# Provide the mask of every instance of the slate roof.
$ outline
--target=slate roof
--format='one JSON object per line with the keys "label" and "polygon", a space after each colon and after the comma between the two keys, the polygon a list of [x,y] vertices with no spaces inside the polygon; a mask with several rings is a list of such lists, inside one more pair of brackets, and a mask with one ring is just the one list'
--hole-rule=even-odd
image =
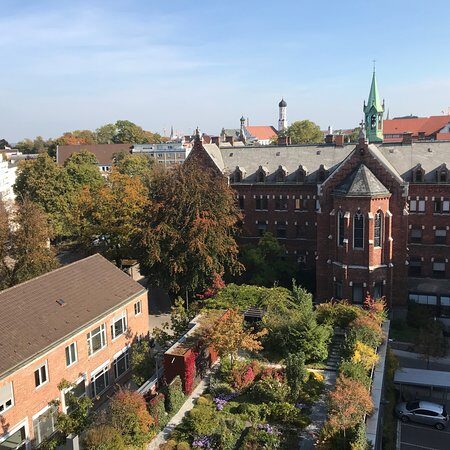
{"label": "slate roof", "polygon": [[69,158],[73,153],[87,150],[95,155],[99,165],[106,166],[112,165],[114,154],[122,152],[130,152],[131,150],[132,144],[85,144],[81,145],[60,145],[57,149],[57,163],[63,165],[67,158]]}
{"label": "slate roof", "polygon": [[[1,313],[0,328],[0,379],[25,363],[32,360],[56,344],[65,340],[99,318],[116,309],[119,305],[136,296],[145,292],[145,288],[100,255],[96,254],[0,292],[0,309]],[[65,306],[60,306],[57,301],[62,299]]]}
{"label": "slate roof", "polygon": [[334,193],[338,195],[343,195],[349,197],[374,197],[382,195],[389,195],[389,191],[373,173],[368,167],[361,163],[352,173],[345,178],[343,182],[334,189]]}

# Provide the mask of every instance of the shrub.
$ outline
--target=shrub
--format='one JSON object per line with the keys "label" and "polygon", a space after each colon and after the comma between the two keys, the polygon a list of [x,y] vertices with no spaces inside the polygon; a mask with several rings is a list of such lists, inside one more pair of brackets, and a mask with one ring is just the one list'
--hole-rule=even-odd
{"label": "shrub", "polygon": [[169,439],[169,440],[160,446],[159,450],[176,450],[177,448],[177,441],[173,439]]}
{"label": "shrub", "polygon": [[288,425],[293,425],[298,427],[303,428],[309,424],[309,419],[296,407],[290,403],[284,402],[270,402],[268,406],[269,406],[269,417],[271,421],[281,424]]}
{"label": "shrub", "polygon": [[367,370],[363,365],[359,363],[355,363],[347,359],[342,361],[339,367],[339,373],[346,377],[361,383],[368,388],[370,387],[371,381],[370,377]]}
{"label": "shrub", "polygon": [[353,363],[357,364],[358,363],[362,365],[366,370],[370,370],[378,362],[379,358],[374,348],[368,346],[361,342],[357,341],[355,346],[353,355],[351,359]]}
{"label": "shrub", "polygon": [[181,442],[177,444],[176,450],[190,450],[191,448],[190,444],[187,442]]}
{"label": "shrub", "polygon": [[276,428],[266,424],[260,424],[260,425],[251,427],[246,434],[244,439],[240,448],[244,450],[255,450],[264,449],[269,450],[276,449],[280,448],[280,432]]}
{"label": "shrub", "polygon": [[150,414],[153,418],[157,429],[163,429],[167,424],[169,420],[169,416],[165,409],[165,397],[163,393],[158,394],[152,399],[148,403],[148,409]]}
{"label": "shrub", "polygon": [[183,404],[185,400],[185,396],[182,389],[182,384],[181,379],[177,375],[171,383],[167,388],[166,403],[166,411],[170,414],[174,414],[180,409]]}
{"label": "shrub", "polygon": [[144,398],[137,392],[126,390],[120,390],[110,400],[108,411],[108,417],[110,424],[120,432],[126,445],[142,445],[151,439],[150,427],[154,422],[148,411]]}
{"label": "shrub", "polygon": [[86,431],[83,441],[83,447],[87,450],[125,450],[125,444],[121,434],[117,429],[109,425],[101,424],[91,428]]}
{"label": "shrub", "polygon": [[350,444],[350,449],[353,450],[370,450],[371,446],[368,441],[366,435],[366,431],[365,424],[364,422],[360,422],[356,427],[355,432],[355,436],[353,439]]}
{"label": "shrub", "polygon": [[269,408],[267,404],[263,403],[263,404],[242,403],[238,406],[237,411],[238,413],[243,415],[246,419],[253,423],[258,423],[262,421],[265,421],[269,412]]}
{"label": "shrub", "polygon": [[362,312],[360,308],[350,304],[346,301],[342,301],[338,302],[327,302],[318,305],[316,309],[318,322],[323,324],[324,323],[328,324],[334,327],[347,328],[350,323],[360,316]]}
{"label": "shrub", "polygon": [[385,298],[373,299],[370,295],[365,298],[364,305],[370,316],[380,324],[387,318],[386,306],[386,302]]}
{"label": "shrub", "polygon": [[407,319],[407,324],[412,327],[417,328],[423,328],[428,322],[432,318],[432,314],[430,309],[425,305],[418,304],[411,302],[408,304]]}
{"label": "shrub", "polygon": [[252,398],[258,403],[271,402],[280,402],[284,401],[287,397],[289,393],[289,389],[285,381],[276,377],[265,377],[260,380],[253,385],[250,391]]}
{"label": "shrub", "polygon": [[304,362],[305,362],[304,353],[298,353],[296,354],[289,354],[285,361],[286,367],[286,376],[288,387],[289,387],[291,400],[296,402],[300,393],[301,389],[305,382],[307,377],[307,373]]}
{"label": "shrub", "polygon": [[210,391],[213,396],[226,395],[231,393],[234,392],[234,391],[229,384],[221,382],[215,379],[214,378],[211,382],[210,387]]}
{"label": "shrub", "polygon": [[215,434],[218,428],[219,424],[219,416],[216,409],[213,405],[206,405],[198,404],[188,413],[186,421],[188,428],[193,435],[200,436],[209,436]]}
{"label": "shrub", "polygon": [[152,353],[148,339],[142,339],[133,343],[130,350],[130,363],[132,371],[132,379],[139,387],[147,380],[150,378],[155,369],[155,359]]}
{"label": "shrub", "polygon": [[233,380],[232,383],[233,388],[239,391],[249,386],[254,380],[261,370],[259,364],[253,360],[251,364],[247,364],[235,366],[231,374]]}
{"label": "shrub", "polygon": [[352,346],[352,352],[357,341],[358,341],[369,346],[369,347],[376,348],[382,343],[383,339],[383,334],[379,324],[367,315],[359,317],[353,321],[350,325],[350,330],[348,336],[348,341]]}

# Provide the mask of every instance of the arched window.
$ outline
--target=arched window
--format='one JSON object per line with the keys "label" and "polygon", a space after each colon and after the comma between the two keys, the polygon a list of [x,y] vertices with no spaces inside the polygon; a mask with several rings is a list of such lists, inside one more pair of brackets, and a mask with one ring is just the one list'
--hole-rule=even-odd
{"label": "arched window", "polygon": [[344,220],[344,215],[343,211],[339,210],[337,217],[337,238],[338,244],[339,246],[343,246],[344,240],[344,224],[345,224]]}
{"label": "arched window", "polygon": [[358,211],[354,216],[353,225],[353,247],[356,248],[360,248],[360,249],[364,248],[364,217],[362,213]]}
{"label": "arched window", "polygon": [[375,214],[374,227],[374,246],[377,247],[381,247],[382,245],[382,218],[383,216],[381,211],[379,211]]}

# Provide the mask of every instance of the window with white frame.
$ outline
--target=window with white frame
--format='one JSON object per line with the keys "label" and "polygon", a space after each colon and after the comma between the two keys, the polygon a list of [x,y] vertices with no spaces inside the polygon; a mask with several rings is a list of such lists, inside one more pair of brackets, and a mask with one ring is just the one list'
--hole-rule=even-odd
{"label": "window with white frame", "polygon": [[115,379],[118,379],[128,371],[130,367],[129,352],[129,348],[126,348],[121,352],[117,355],[116,355],[113,363],[114,369],[114,373]]}
{"label": "window with white frame", "polygon": [[126,311],[124,311],[121,315],[116,317],[112,320],[111,327],[111,331],[112,339],[114,339],[125,333],[127,328],[127,322]]}
{"label": "window with white frame", "polygon": [[65,348],[66,362],[66,367],[68,367],[75,363],[77,360],[77,351],[76,342],[74,342]]}
{"label": "window with white frame", "polygon": [[0,450],[6,450],[17,449],[22,450],[26,448],[26,443],[27,433],[25,425],[21,425],[15,432],[9,433],[6,439],[0,441]]}
{"label": "window with white frame", "polygon": [[87,334],[88,352],[89,356],[93,354],[106,346],[106,331],[105,324],[102,324],[97,327]]}
{"label": "window with white frame", "polygon": [[57,418],[58,410],[56,406],[50,406],[42,413],[37,417],[33,419],[34,441],[34,447],[38,447],[42,442],[46,438],[52,435],[56,430],[56,422]]}
{"label": "window with white frame", "polygon": [[134,312],[135,316],[141,314],[142,310],[142,304],[140,300],[134,303]]}
{"label": "window with white frame", "polygon": [[63,411],[67,413],[73,411],[74,409],[73,403],[72,399],[78,399],[82,397],[86,396],[86,389],[85,376],[82,376],[81,378],[74,382],[72,386],[62,391],[64,398]]}
{"label": "window with white frame", "polygon": [[0,415],[10,408],[14,405],[13,388],[12,382],[7,382],[1,387],[0,388]]}
{"label": "window with white frame", "polygon": [[39,367],[34,371],[35,382],[35,386],[38,387],[48,382],[48,374],[47,361]]}
{"label": "window with white frame", "polygon": [[108,388],[109,384],[109,369],[108,363],[96,371],[91,374],[91,380],[92,396],[95,397],[100,395]]}
{"label": "window with white frame", "polygon": [[409,211],[412,212],[425,212],[425,200],[421,199],[417,200],[417,199],[413,200],[410,200],[409,207]]}

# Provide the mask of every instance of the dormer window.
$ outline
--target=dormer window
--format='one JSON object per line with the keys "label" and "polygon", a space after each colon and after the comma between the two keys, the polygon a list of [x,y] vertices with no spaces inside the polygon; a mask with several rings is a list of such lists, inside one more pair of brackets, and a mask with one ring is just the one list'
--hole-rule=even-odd
{"label": "dormer window", "polygon": [[323,164],[321,164],[318,171],[318,181],[319,183],[323,183],[327,177],[328,173],[328,171]]}
{"label": "dormer window", "polygon": [[300,183],[304,183],[306,180],[307,171],[306,168],[301,165],[300,165],[297,170],[296,177],[296,181]]}
{"label": "dormer window", "polygon": [[277,170],[276,174],[275,175],[276,182],[279,183],[285,182],[286,176],[287,176],[287,172],[285,168],[284,167],[280,165]]}
{"label": "dormer window", "polygon": [[424,170],[419,163],[413,170],[413,182],[415,182],[419,183],[424,181]]}
{"label": "dormer window", "polygon": [[256,181],[259,183],[264,183],[266,180],[266,176],[267,178],[268,171],[265,167],[259,166],[258,170],[256,174]]}
{"label": "dormer window", "polygon": [[245,176],[245,172],[242,168],[238,167],[237,166],[232,176],[232,182],[236,183],[240,183],[244,177]]}
{"label": "dormer window", "polygon": [[446,183],[448,180],[448,170],[446,166],[446,164],[442,164],[436,171],[436,177],[438,182],[441,183]]}

